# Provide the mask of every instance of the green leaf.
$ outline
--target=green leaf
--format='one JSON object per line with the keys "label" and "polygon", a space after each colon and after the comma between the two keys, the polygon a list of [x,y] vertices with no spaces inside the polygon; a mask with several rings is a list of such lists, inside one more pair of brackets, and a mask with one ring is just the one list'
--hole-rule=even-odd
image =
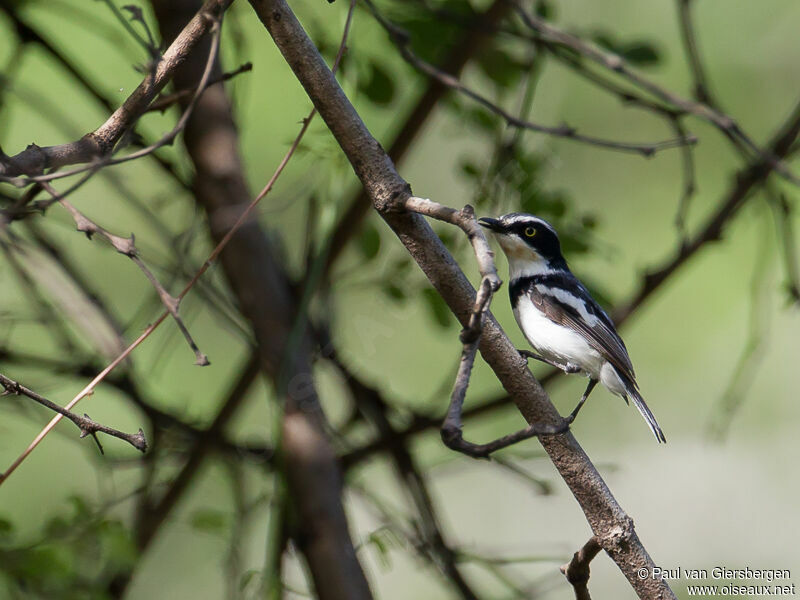
{"label": "green leaf", "polygon": [[651,66],[659,63],[661,59],[659,52],[653,45],[647,42],[638,41],[630,43],[623,47],[622,56],[630,63],[640,66]]}
{"label": "green leaf", "polygon": [[370,65],[369,77],[364,81],[359,81],[359,91],[366,95],[373,103],[380,105],[387,105],[393,101],[395,93],[395,86],[391,77],[380,65],[375,62],[371,62]]}
{"label": "green leaf", "polygon": [[436,324],[444,328],[449,328],[453,321],[453,317],[447,305],[435,289],[427,287],[422,290],[422,294],[430,313]]}
{"label": "green leaf", "polygon": [[370,224],[368,224],[363,228],[358,241],[358,247],[361,253],[366,260],[367,261],[374,259],[379,253],[381,242],[381,237],[377,228]]}
{"label": "green leaf", "polygon": [[4,518],[0,517],[0,538],[9,537],[13,533],[14,527],[12,522]]}
{"label": "green leaf", "polygon": [[657,65],[661,59],[660,53],[653,43],[643,40],[637,40],[625,42],[617,39],[610,33],[601,31],[596,33],[592,36],[595,42],[600,46],[618,55],[629,63],[642,67]]}
{"label": "green leaf", "polygon": [[512,55],[505,51],[497,48],[490,48],[479,55],[477,63],[480,69],[499,87],[503,89],[512,87],[519,79],[523,66]]}
{"label": "green leaf", "polygon": [[192,528],[208,533],[218,534],[224,531],[227,526],[227,518],[225,514],[220,511],[212,509],[201,509],[193,512],[190,522]]}
{"label": "green leaf", "polygon": [[393,283],[387,283],[383,286],[382,290],[388,297],[397,302],[403,302],[407,299],[407,295],[403,288]]}

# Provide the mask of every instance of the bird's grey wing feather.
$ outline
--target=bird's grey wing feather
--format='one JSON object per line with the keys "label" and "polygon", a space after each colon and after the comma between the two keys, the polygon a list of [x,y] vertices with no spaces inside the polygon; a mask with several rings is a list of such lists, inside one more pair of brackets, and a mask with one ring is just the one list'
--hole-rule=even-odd
{"label": "bird's grey wing feather", "polygon": [[528,291],[530,297],[536,308],[552,321],[575,331],[584,337],[592,348],[604,357],[624,377],[635,387],[635,374],[625,346],[618,334],[601,318],[597,318],[595,324],[591,325],[581,318],[574,308],[562,302],[551,294],[543,293],[535,286],[531,286]]}

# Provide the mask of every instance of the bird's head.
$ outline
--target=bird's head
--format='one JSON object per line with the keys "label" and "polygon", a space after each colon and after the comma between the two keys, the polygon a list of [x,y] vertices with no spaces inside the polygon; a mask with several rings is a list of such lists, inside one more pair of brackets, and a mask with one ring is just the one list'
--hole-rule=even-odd
{"label": "bird's head", "polygon": [[539,274],[554,270],[567,269],[566,262],[561,253],[560,241],[554,228],[544,220],[533,215],[521,213],[511,213],[495,219],[486,217],[479,218],[479,223],[493,233],[508,259],[511,280],[524,276]]}

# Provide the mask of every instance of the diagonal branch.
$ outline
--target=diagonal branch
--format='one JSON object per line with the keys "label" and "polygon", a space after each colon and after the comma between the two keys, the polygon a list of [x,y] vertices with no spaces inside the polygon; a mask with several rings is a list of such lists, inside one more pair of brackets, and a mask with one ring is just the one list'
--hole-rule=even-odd
{"label": "diagonal branch", "polygon": [[120,237],[106,230],[84,215],[61,195],[48,183],[41,183],[45,190],[65,208],[73,218],[78,231],[83,232],[90,240],[93,235],[98,235],[108,241],[117,252],[131,259],[144,274],[156,291],[163,304],[174,320],[195,355],[195,365],[206,366],[210,364],[206,355],[201,352],[188,330],[179,313],[179,299],[173,297],[164,287],[142,260],[135,245],[135,239],[132,233],[130,238]]}
{"label": "diagonal branch", "polygon": [[109,155],[117,143],[143,113],[149,104],[171,79],[176,69],[207,32],[213,28],[233,0],[208,0],[165,52],[155,68],[115,112],[98,128],[76,141],[56,146],[42,147],[32,144],[25,150],[13,156],[8,156],[0,152],[0,176],[6,181],[21,175],[38,175],[46,169],[53,169],[68,165],[89,162]]}
{"label": "diagonal branch", "polygon": [[[739,211],[753,191],[763,184],[774,170],[775,160],[763,157],[756,160],[736,174],[730,187],[716,211],[708,217],[698,233],[679,247],[675,256],[667,260],[660,266],[646,273],[632,298],[613,312],[612,318],[618,325],[625,321],[635,309],[645,301],[690,258],[709,243],[721,239],[724,228]],[[767,150],[770,156],[778,158],[786,156],[790,151],[793,144],[800,134],[800,100],[774,137]]]}
{"label": "diagonal branch", "polygon": [[[31,24],[23,20],[18,13],[17,7],[7,2],[1,2],[0,7],[8,16],[15,27],[18,38],[24,43],[33,42],[37,44],[62,66],[71,77],[80,84],[80,88],[86,92],[108,112],[112,112],[114,105],[109,97],[105,95],[95,86],[91,82],[77,65],[67,56],[61,52]],[[151,156],[159,167],[181,187],[188,188],[186,181],[177,171],[175,164],[155,151]],[[139,135],[134,135],[133,145],[140,145]]]}
{"label": "diagonal branch", "polygon": [[[496,0],[483,12],[477,15],[474,22],[475,27],[465,31],[442,64],[441,69],[452,76],[457,78],[468,63],[481,52],[495,27],[512,8],[508,0]],[[388,154],[395,163],[402,161],[433,113],[434,109],[450,89],[437,79],[429,79],[426,89],[400,127],[396,137],[388,149]],[[360,188],[337,224],[332,235],[325,270],[329,271],[351,239],[359,230],[359,225],[370,211],[371,203],[363,188]]]}
{"label": "diagonal branch", "polygon": [[[422,217],[404,210],[404,202],[410,196],[408,184],[399,176],[387,155],[368,131],[288,5],[282,0],[250,0],[251,4],[344,152],[369,195],[375,208],[394,231],[464,326],[469,322],[476,299],[475,291],[453,258]],[[632,521],[622,509],[585,453],[570,433],[540,439],[541,443],[582,508],[598,540],[618,566],[640,598],[676,598],[665,581],[639,579],[636,570],[655,566],[635,532]],[[546,394],[526,368],[522,359],[495,320],[488,314],[479,346],[482,355],[494,371],[529,423],[559,424],[559,416]]]}

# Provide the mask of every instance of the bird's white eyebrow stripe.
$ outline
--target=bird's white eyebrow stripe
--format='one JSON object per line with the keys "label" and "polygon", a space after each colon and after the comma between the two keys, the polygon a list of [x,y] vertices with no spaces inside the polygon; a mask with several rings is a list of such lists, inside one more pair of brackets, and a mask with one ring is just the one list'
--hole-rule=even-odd
{"label": "bird's white eyebrow stripe", "polygon": [[519,213],[511,213],[500,218],[502,225],[508,226],[522,222],[527,222],[545,227],[555,235],[557,236],[557,232],[555,230],[549,223],[542,219],[529,214]]}

